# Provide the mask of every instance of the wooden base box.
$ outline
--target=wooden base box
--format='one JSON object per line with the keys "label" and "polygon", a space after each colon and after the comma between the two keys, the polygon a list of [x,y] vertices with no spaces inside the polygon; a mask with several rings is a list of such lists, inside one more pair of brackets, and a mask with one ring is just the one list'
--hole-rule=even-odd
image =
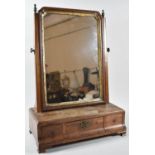
{"label": "wooden base box", "polygon": [[29,113],[29,122],[30,132],[34,135],[38,148],[38,153],[45,152],[45,150],[54,146],[65,144],[69,143],[98,137],[110,135],[119,134],[121,135],[126,133],[125,118],[125,114],[124,110],[114,105],[109,103],[109,104],[96,105],[84,107],[79,107],[72,109],[64,109],[46,112],[41,113],[37,113],[35,108],[30,108]]}

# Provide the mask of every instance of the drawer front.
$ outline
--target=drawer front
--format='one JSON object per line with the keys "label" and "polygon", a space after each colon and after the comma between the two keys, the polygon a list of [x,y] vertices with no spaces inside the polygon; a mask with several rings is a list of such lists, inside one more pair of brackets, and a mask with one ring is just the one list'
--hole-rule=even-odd
{"label": "drawer front", "polygon": [[118,125],[123,123],[123,114],[121,113],[117,114],[116,114],[105,116],[104,119],[104,126],[106,129],[106,127]]}
{"label": "drawer front", "polygon": [[88,119],[79,121],[71,122],[72,123],[67,123],[65,126],[65,134],[72,134],[76,133],[75,134],[91,130],[100,129],[98,128],[103,128],[103,119],[102,117],[100,118]]}
{"label": "drawer front", "polygon": [[62,125],[50,125],[46,126],[43,126],[41,129],[41,137],[42,139],[47,138],[52,138],[53,140],[56,139],[61,139],[63,134]]}

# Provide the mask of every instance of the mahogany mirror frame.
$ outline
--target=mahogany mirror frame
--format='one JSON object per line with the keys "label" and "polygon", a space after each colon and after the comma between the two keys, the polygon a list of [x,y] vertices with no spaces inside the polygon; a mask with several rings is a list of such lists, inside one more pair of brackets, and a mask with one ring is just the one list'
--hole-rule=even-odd
{"label": "mahogany mirror frame", "polygon": [[107,51],[105,41],[105,32],[105,18],[104,11],[102,11],[102,15],[99,11],[83,10],[74,9],[62,8],[45,7],[41,8],[38,12],[36,7],[35,5],[34,10],[34,18],[35,22],[34,26],[35,30],[35,51],[34,49],[35,57],[36,79],[36,108],[37,112],[41,112],[59,109],[69,108],[83,106],[93,105],[95,103],[91,103],[81,104],[82,103],[76,104],[67,105],[51,106],[46,106],[44,98],[45,98],[44,89],[44,82],[43,77],[44,79],[43,70],[43,58],[42,52],[43,54],[42,41],[41,21],[42,18],[41,17],[42,12],[46,11],[65,12],[84,14],[92,14],[92,16],[97,16],[98,19],[99,17],[100,23],[100,28],[101,34],[100,39],[101,53],[101,60],[102,68],[101,72],[102,80],[102,96],[103,102],[99,102],[98,104],[105,104],[109,103],[109,97],[108,78],[108,62]]}

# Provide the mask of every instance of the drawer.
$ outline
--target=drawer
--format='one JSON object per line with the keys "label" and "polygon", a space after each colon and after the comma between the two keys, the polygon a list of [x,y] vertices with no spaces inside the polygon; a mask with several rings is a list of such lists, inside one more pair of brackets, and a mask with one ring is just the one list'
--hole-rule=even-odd
{"label": "drawer", "polygon": [[43,139],[47,138],[45,139],[49,138],[52,138],[53,140],[56,139],[61,139],[63,135],[63,130],[62,125],[49,125],[47,126],[43,126],[41,129],[41,138]]}
{"label": "drawer", "polygon": [[87,131],[91,130],[100,129],[98,128],[103,128],[103,118],[101,117],[99,118],[87,119],[79,121],[72,122],[70,123],[66,123],[65,126],[65,134],[76,134]]}
{"label": "drawer", "polygon": [[123,114],[122,113],[118,113],[118,114],[109,115],[104,117],[104,127],[106,127],[118,125],[123,123]]}

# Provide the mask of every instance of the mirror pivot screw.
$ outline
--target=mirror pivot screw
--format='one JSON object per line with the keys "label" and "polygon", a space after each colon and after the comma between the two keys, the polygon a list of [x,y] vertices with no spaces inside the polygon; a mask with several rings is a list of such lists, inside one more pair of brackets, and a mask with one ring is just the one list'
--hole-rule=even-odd
{"label": "mirror pivot screw", "polygon": [[110,48],[107,48],[107,52],[110,52]]}
{"label": "mirror pivot screw", "polygon": [[30,53],[35,53],[35,49],[31,48],[30,49]]}

